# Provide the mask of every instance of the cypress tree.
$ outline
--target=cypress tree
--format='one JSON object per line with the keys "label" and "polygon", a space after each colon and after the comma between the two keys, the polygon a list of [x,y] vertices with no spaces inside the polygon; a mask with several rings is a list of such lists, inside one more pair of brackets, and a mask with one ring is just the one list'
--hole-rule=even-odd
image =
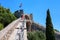
{"label": "cypress tree", "polygon": [[47,12],[46,23],[46,40],[55,40],[55,36],[53,28],[53,25],[51,19],[50,12],[48,8]]}

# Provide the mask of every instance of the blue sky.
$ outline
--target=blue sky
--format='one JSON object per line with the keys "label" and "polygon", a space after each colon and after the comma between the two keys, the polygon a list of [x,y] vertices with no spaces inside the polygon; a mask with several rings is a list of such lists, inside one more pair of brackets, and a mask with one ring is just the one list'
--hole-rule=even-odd
{"label": "blue sky", "polygon": [[22,9],[23,9],[25,13],[29,14],[32,13],[33,15],[33,20],[38,23],[44,26],[45,26],[46,20],[46,12],[49,7],[50,11],[50,12],[52,20],[53,25],[55,29],[60,30],[60,21],[59,23],[60,19],[59,16],[60,18],[60,0],[0,0],[0,4],[6,8],[8,8],[12,11],[10,12],[13,12],[20,9],[19,6],[21,2],[23,6],[22,5]]}

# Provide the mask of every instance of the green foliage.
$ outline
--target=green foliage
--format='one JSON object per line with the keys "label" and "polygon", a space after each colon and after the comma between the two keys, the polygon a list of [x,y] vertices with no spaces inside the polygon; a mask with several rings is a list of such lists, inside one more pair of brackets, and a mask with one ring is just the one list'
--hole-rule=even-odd
{"label": "green foliage", "polygon": [[50,13],[49,8],[47,11],[46,23],[46,40],[55,40],[55,35],[52,23]]}
{"label": "green foliage", "polygon": [[35,31],[33,32],[28,32],[28,40],[46,40],[46,38],[44,33],[40,31]]}
{"label": "green foliage", "polygon": [[10,9],[7,9],[1,6],[0,7],[0,24],[1,22],[4,26],[5,27],[6,26],[14,20],[17,18],[10,12]]}
{"label": "green foliage", "polygon": [[4,25],[0,23],[0,30],[2,30],[4,26],[2,26]]}

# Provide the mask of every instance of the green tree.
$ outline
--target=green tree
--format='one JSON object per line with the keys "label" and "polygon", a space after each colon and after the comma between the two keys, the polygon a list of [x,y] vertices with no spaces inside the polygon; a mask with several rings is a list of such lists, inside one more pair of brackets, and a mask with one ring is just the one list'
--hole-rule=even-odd
{"label": "green tree", "polygon": [[46,23],[46,40],[55,40],[55,35],[52,22],[51,19],[50,12],[48,8],[47,12]]}
{"label": "green tree", "polygon": [[10,23],[16,19],[17,18],[13,15],[14,14],[10,12],[10,9],[5,8],[2,6],[0,6],[0,24],[1,22],[4,26],[5,27]]}

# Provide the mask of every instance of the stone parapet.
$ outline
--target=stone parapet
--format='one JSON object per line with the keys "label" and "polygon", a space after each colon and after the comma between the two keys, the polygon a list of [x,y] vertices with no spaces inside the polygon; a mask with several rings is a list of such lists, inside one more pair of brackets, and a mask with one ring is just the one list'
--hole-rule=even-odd
{"label": "stone parapet", "polygon": [[18,19],[14,21],[7,26],[7,27],[0,31],[0,40],[8,40],[11,34],[12,33],[19,22],[19,19]]}

